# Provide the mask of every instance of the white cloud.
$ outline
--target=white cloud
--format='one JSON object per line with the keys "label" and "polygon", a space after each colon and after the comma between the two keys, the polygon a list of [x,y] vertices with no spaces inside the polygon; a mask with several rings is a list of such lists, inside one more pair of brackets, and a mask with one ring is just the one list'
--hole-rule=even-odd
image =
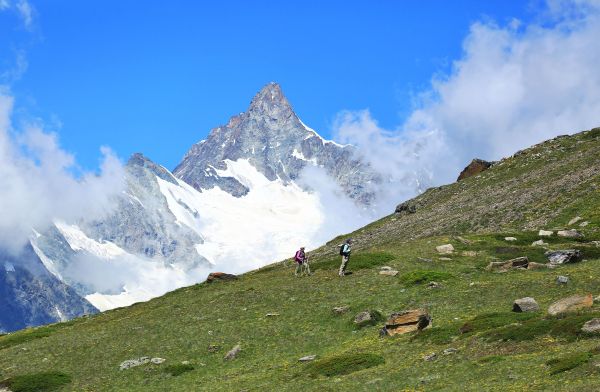
{"label": "white cloud", "polygon": [[30,29],[33,24],[33,19],[34,9],[27,0],[19,0],[17,4],[16,3],[16,8],[19,13],[24,24],[25,28]]}
{"label": "white cloud", "polygon": [[600,1],[576,1],[550,0],[536,22],[527,25],[513,21],[504,26],[490,22],[475,22],[463,43],[463,52],[460,59],[454,61],[450,74],[433,78],[430,89],[419,94],[418,105],[403,125],[394,130],[382,130],[367,112],[341,113],[335,125],[336,137],[342,142],[355,144],[361,148],[369,161],[386,173],[391,173],[395,183],[390,192],[398,195],[396,202],[417,191],[416,182],[424,180],[436,184],[453,181],[464,166],[474,157],[495,160],[528,146],[557,135],[584,130],[600,125],[600,44]]}
{"label": "white cloud", "polygon": [[57,218],[67,221],[73,221],[83,216],[92,218],[101,216],[110,211],[113,205],[111,196],[122,189],[124,185],[124,175],[122,165],[109,149],[102,148],[103,159],[99,174],[92,173],[72,174],[77,170],[73,156],[59,148],[56,134],[44,132],[39,124],[28,124],[18,132],[13,128],[10,120],[13,104],[13,98],[5,92],[0,94],[0,176],[2,183],[0,190],[0,246],[17,253],[27,241],[33,228],[41,232]]}
{"label": "white cloud", "polygon": [[10,8],[10,2],[9,4],[8,0],[0,0],[0,11],[6,10],[6,9]]}

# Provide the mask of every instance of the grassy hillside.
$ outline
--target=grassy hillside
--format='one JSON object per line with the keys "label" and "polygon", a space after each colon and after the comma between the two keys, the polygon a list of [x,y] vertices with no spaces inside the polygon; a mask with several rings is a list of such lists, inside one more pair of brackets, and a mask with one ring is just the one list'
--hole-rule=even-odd
{"label": "grassy hillside", "polygon": [[[0,337],[0,376],[12,390],[133,391],[295,391],[414,390],[523,391],[594,391],[600,389],[600,336],[580,332],[583,323],[600,315],[600,306],[558,318],[545,314],[550,303],[572,294],[600,294],[600,232],[600,128],[589,132],[549,141],[511,157],[478,176],[427,192],[412,201],[417,212],[391,215],[352,234],[357,243],[349,268],[354,274],[343,278],[337,277],[338,257],[333,254],[339,238],[313,253],[313,276],[295,278],[291,262],[280,262],[242,276],[237,281],[189,286],[148,302],[86,318],[20,332]],[[580,249],[585,260],[553,269],[521,270],[495,274],[484,269],[490,262],[528,255],[530,261],[545,263],[544,247],[531,246],[539,229],[558,229],[575,227],[585,235],[584,239],[545,238],[547,249]],[[358,330],[351,321],[358,312],[370,309],[388,317],[393,311],[425,307],[433,318],[433,327],[420,333],[380,338],[381,321]],[[534,296],[542,310],[534,313],[511,313],[513,299]],[[126,360],[145,356],[165,358],[164,364],[148,364],[121,371],[118,366]],[[435,246],[450,243],[456,248],[452,255],[438,255]],[[225,361],[224,355],[238,343],[242,348],[236,359]],[[383,264],[399,271],[398,276],[384,276],[377,273]],[[317,355],[314,362],[299,363],[299,357]],[[555,283],[558,274],[570,278],[566,285]],[[347,313],[334,314],[333,307],[349,306]],[[577,215],[583,219],[569,226],[568,222]],[[439,283],[439,288],[427,287],[431,279]],[[423,359],[434,352],[438,356],[429,361]],[[518,238],[513,242],[504,241],[507,235]],[[47,389],[31,389],[36,382]],[[448,348],[457,350],[445,356]]]}

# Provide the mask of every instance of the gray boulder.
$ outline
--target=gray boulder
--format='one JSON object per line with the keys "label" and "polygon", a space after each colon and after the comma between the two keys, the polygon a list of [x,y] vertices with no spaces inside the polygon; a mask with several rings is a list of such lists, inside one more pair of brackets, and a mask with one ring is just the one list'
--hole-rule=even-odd
{"label": "gray boulder", "polygon": [[544,254],[552,264],[559,264],[572,263],[577,262],[582,260],[582,255],[580,251],[572,249],[570,250],[563,250],[549,251]]}
{"label": "gray boulder", "polygon": [[579,239],[584,237],[584,235],[578,231],[574,229],[569,229],[571,230],[562,230],[557,232],[557,235],[561,237],[575,239]]}
{"label": "gray boulder", "polygon": [[535,312],[539,310],[539,306],[535,299],[531,297],[527,297],[519,299],[518,299],[514,301],[512,311],[515,312]]}
{"label": "gray boulder", "polygon": [[582,331],[586,333],[599,333],[600,331],[600,318],[595,318],[588,321],[582,326],[581,331]]}
{"label": "gray boulder", "polygon": [[569,280],[569,278],[565,276],[558,276],[556,281],[557,281],[558,284],[567,284]]}

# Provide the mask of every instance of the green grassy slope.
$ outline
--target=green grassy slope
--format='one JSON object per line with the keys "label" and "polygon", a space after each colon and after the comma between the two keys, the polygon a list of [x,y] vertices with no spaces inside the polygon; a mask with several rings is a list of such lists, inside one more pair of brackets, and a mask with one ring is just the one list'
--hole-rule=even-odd
{"label": "green grassy slope", "polygon": [[[430,191],[411,201],[417,205],[417,213],[391,215],[352,234],[358,242],[350,265],[353,275],[337,278],[338,259],[333,253],[339,238],[313,253],[314,276],[295,278],[291,262],[281,262],[244,275],[238,280],[183,288],[146,303],[64,323],[25,331],[0,337],[0,379],[19,380],[19,376],[43,372],[63,377],[68,383],[61,390],[90,391],[280,391],[429,390],[507,391],[540,390],[592,391],[600,389],[600,337],[579,332],[584,322],[600,315],[600,306],[563,318],[548,318],[544,313],[550,303],[571,294],[585,293],[600,294],[600,248],[593,242],[600,239],[600,129],[544,143],[507,160],[476,177]],[[583,240],[547,239],[549,249],[581,249],[586,260],[554,269],[518,271],[498,274],[484,270],[488,262],[526,255],[533,261],[545,262],[544,249],[530,246],[540,228],[564,228],[575,215],[590,223],[584,227],[574,224],[586,236]],[[387,317],[391,312],[425,306],[433,318],[433,328],[419,334],[380,338],[378,332],[383,323],[357,330],[351,322],[355,314],[366,309],[378,310]],[[511,314],[513,299],[534,296],[542,310],[534,314]],[[166,358],[165,363],[119,371],[120,362],[143,356]],[[442,261],[434,246],[452,242],[457,252]],[[236,360],[224,361],[224,354],[238,343],[242,349]],[[401,272],[395,277],[378,275],[380,265],[388,265]],[[347,314],[334,315],[332,307],[349,306]],[[569,284],[559,286],[555,281],[558,275],[569,276]],[[299,357],[317,355],[315,363],[299,363]],[[442,287],[431,290],[426,284],[433,277]],[[448,347],[459,350],[450,356],[441,354]],[[422,357],[435,352],[438,358],[427,362]],[[505,242],[504,236],[518,237],[518,242]],[[190,366],[175,366],[186,360]]]}

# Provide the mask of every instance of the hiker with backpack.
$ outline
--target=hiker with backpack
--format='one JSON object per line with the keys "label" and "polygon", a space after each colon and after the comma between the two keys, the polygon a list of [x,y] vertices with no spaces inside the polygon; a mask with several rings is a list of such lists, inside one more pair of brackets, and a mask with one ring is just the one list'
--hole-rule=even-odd
{"label": "hiker with backpack", "polygon": [[346,275],[346,270],[350,256],[351,250],[351,245],[352,241],[351,239],[347,239],[344,244],[340,246],[340,254],[342,257],[342,262],[340,266],[339,272],[339,276],[341,277]]}
{"label": "hiker with backpack", "polygon": [[294,257],[294,261],[295,261],[297,265],[296,264],[295,276],[302,275],[302,273],[306,273],[307,275],[311,275],[310,267],[309,266],[308,262],[308,258],[305,253],[305,247],[301,247],[296,253]]}

